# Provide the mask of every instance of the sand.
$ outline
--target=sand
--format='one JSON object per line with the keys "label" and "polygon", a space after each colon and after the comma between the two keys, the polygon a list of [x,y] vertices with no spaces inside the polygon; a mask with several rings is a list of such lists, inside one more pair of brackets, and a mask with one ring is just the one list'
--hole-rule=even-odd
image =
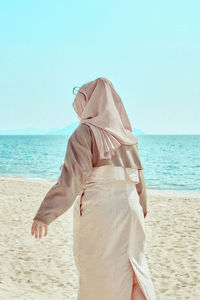
{"label": "sand", "polygon": [[[0,248],[0,300],[7,300],[27,300],[31,299],[38,300],[60,300],[77,299],[78,277],[74,261],[72,248],[73,242],[73,220],[72,207],[48,226],[48,236],[38,239],[31,235],[32,220],[45,194],[55,182],[55,180],[42,181],[42,180],[25,179],[14,177],[0,177],[0,220],[1,224],[0,237],[1,241]],[[200,195],[180,192],[172,192],[147,189],[148,203],[148,214],[145,219],[146,227],[146,254],[157,298],[165,300],[184,299],[200,300]]]}

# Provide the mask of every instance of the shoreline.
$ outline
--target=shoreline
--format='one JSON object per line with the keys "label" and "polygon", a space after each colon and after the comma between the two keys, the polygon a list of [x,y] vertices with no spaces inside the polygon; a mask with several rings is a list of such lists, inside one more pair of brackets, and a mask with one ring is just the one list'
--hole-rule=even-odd
{"label": "shoreline", "polygon": [[[195,198],[200,199],[200,191],[182,190],[175,190],[152,188],[148,188],[147,186],[147,192],[151,195],[157,195],[158,193],[162,193],[164,197],[164,195],[170,196],[168,195],[182,197],[180,196],[187,197],[191,197]],[[31,177],[26,177],[14,175],[10,175],[6,176],[4,175],[0,175],[0,181],[10,180],[13,181],[23,181],[34,182],[52,184],[56,183],[58,177],[56,178],[51,178]]]}

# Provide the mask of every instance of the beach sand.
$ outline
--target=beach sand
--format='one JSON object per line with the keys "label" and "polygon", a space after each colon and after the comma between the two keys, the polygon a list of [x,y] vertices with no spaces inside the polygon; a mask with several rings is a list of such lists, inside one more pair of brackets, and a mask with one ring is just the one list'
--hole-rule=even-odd
{"label": "beach sand", "polygon": [[[47,181],[26,179],[11,177],[0,177],[0,199],[1,203],[0,216],[1,228],[0,235],[0,300],[7,300],[28,300],[32,299],[37,300],[60,300],[77,299],[78,277],[73,257],[72,247],[73,243],[73,220],[72,207],[65,213],[48,226],[48,236],[38,239],[31,235],[32,220],[37,211],[42,200],[46,193],[56,181],[51,179]],[[148,214],[145,219],[146,227],[146,255],[155,288],[157,299],[169,300],[184,299],[200,300],[200,195],[180,192],[172,192],[147,189],[148,205]]]}

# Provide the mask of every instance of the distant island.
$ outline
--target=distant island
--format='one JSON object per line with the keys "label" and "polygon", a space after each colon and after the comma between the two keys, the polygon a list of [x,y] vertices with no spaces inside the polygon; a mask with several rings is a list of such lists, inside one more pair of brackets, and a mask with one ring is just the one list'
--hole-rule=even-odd
{"label": "distant island", "polygon": [[[6,130],[0,130],[0,135],[63,135],[70,136],[78,126],[80,123],[81,122],[76,122],[71,124],[70,124],[61,129],[38,129],[33,127],[23,128],[25,129]],[[143,135],[146,134],[142,131],[138,129],[133,128],[133,134],[136,135]]]}

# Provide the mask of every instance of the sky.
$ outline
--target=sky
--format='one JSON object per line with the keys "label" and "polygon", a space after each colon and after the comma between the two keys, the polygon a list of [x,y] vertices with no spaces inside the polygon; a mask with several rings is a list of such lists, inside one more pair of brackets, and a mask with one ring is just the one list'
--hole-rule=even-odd
{"label": "sky", "polygon": [[111,1],[103,0],[99,1],[33,0],[28,1],[16,0],[9,1],[1,0],[0,6],[0,130],[32,127],[44,129],[62,128],[72,123],[79,121],[72,105],[74,98],[72,91],[74,86],[80,86],[99,77],[106,77],[111,81],[123,101],[133,128],[139,129],[148,134],[200,134],[199,114],[200,110],[200,23],[199,19],[200,1],[171,0]]}

